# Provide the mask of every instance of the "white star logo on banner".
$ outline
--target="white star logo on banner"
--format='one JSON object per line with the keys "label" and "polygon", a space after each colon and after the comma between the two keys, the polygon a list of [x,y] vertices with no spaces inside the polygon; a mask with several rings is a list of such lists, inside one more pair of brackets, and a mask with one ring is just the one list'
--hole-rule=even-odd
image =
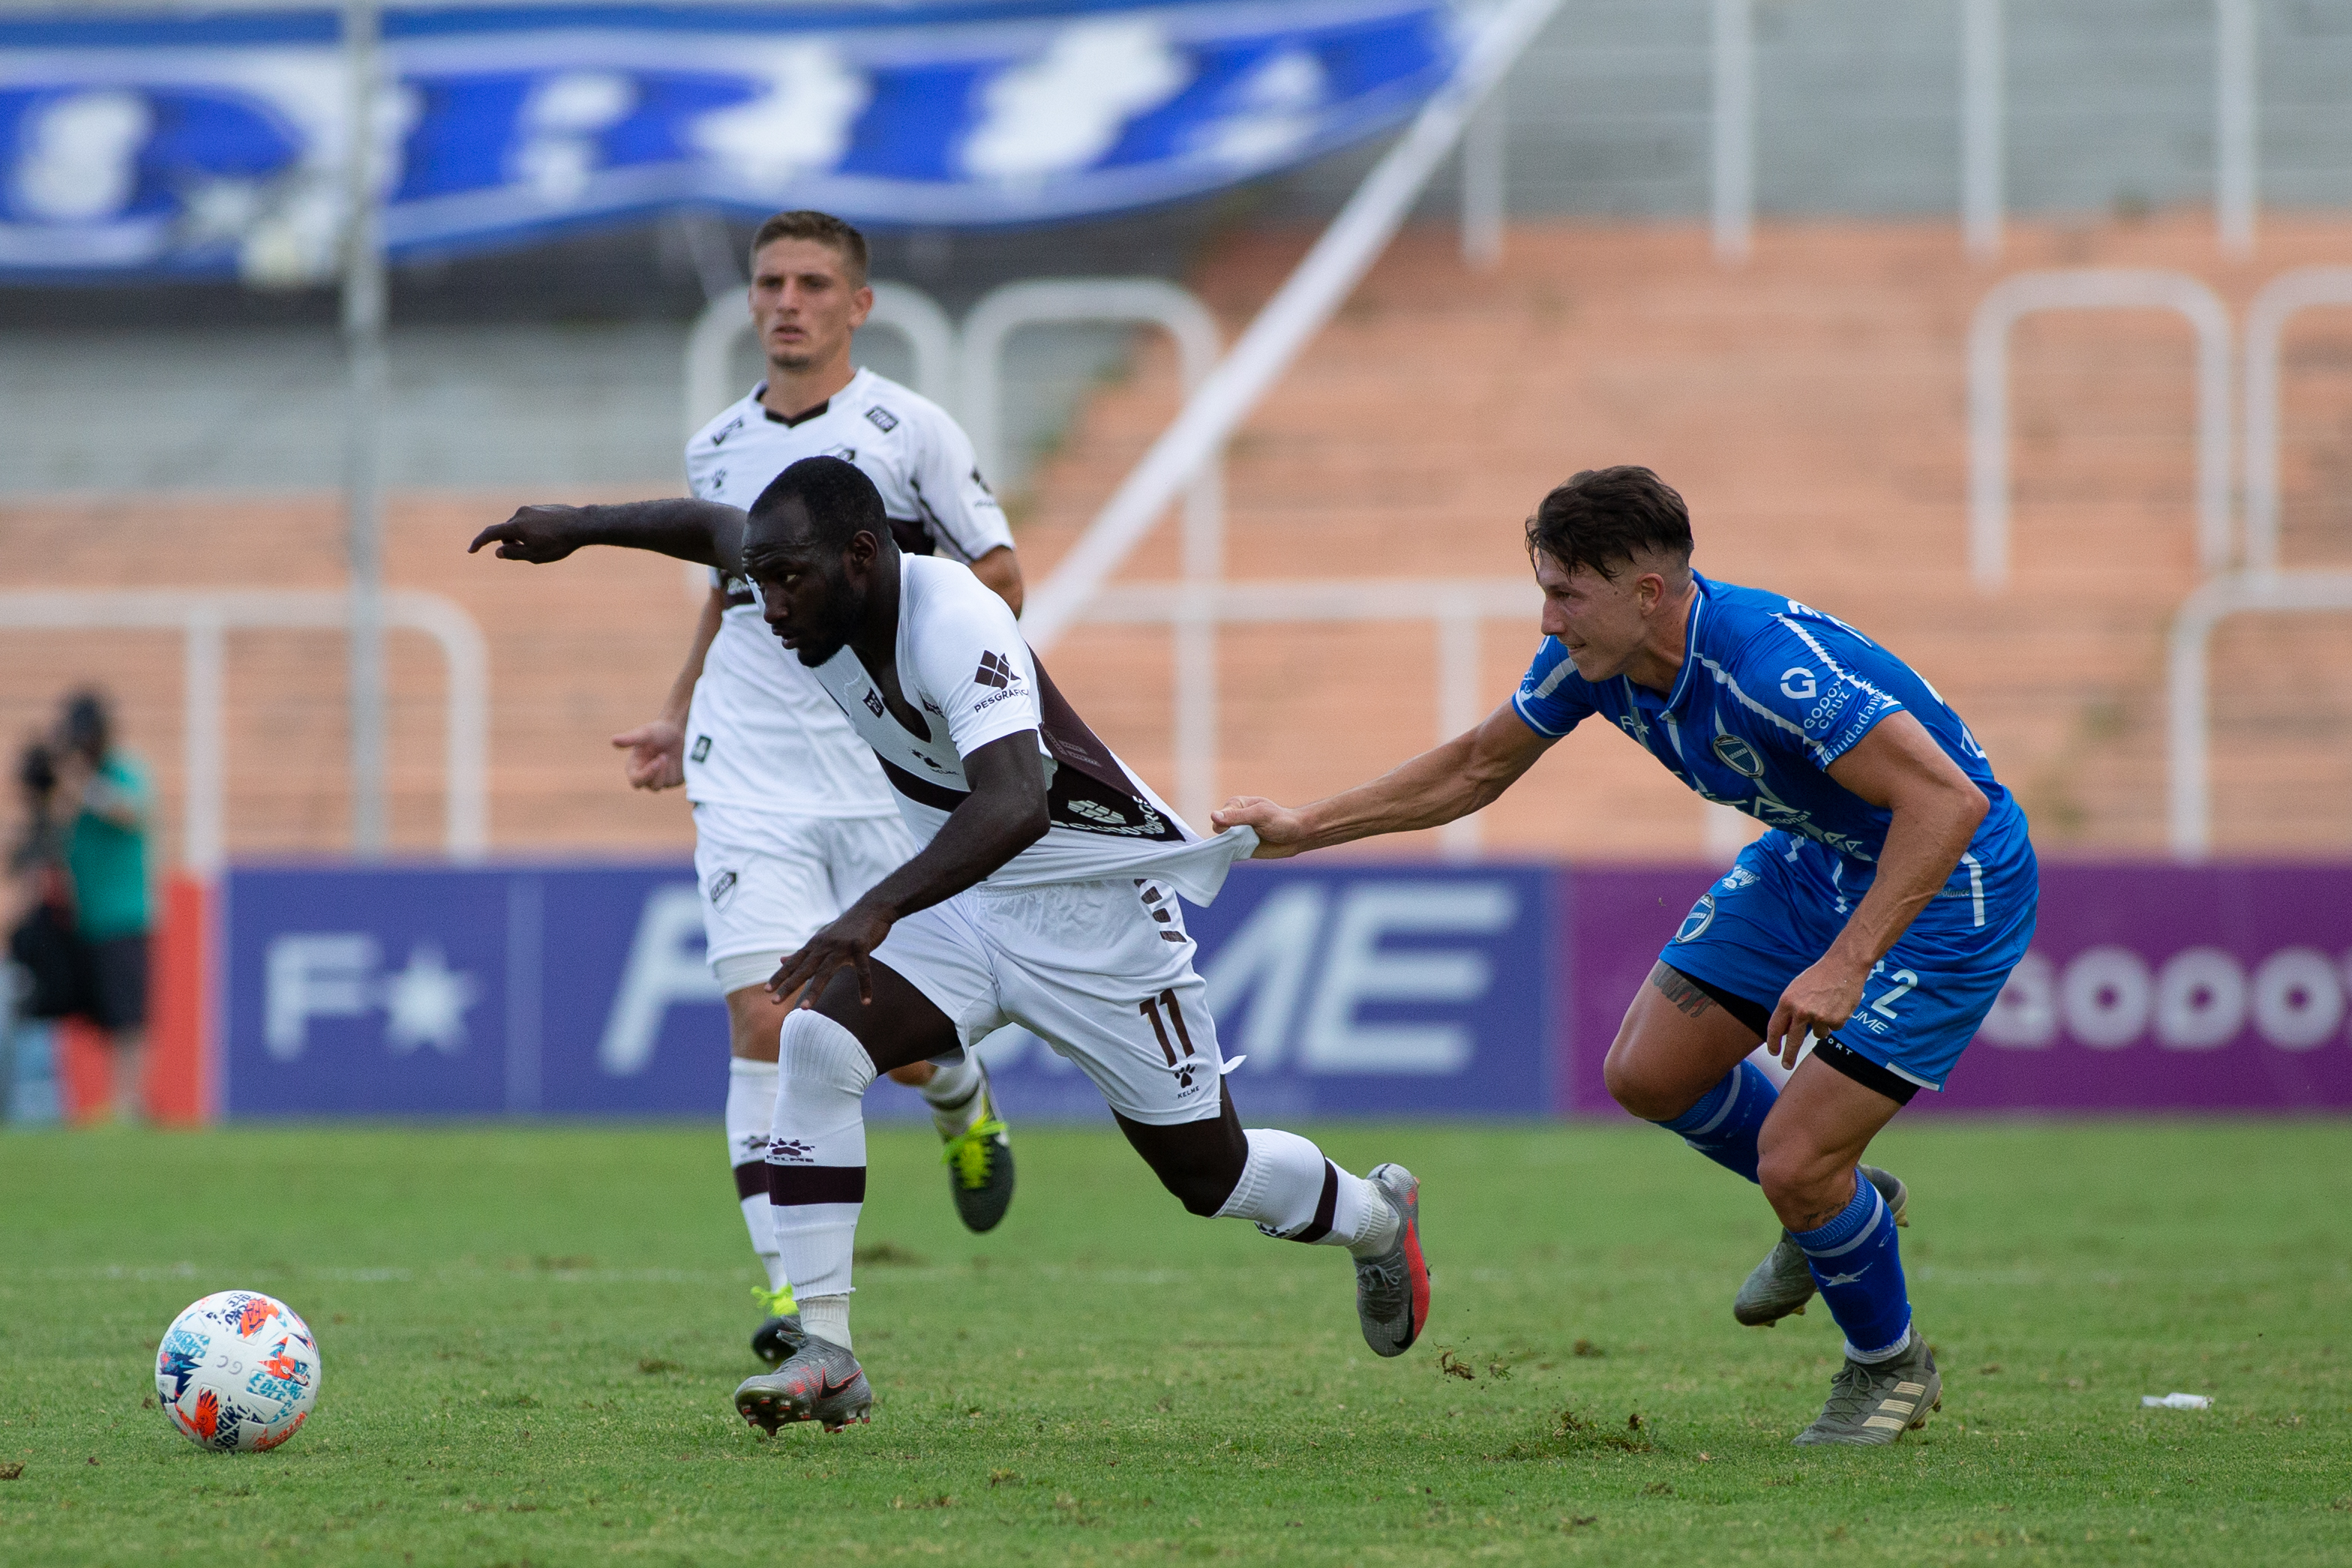
{"label": "white star logo on banner", "polygon": [[387,1012],[384,1039],[394,1052],[404,1055],[426,1045],[446,1055],[458,1054],[467,1041],[465,1014],[478,1001],[479,988],[470,973],[449,968],[439,945],[427,942],[413,946],[404,969],[386,975],[382,981],[383,1004]]}

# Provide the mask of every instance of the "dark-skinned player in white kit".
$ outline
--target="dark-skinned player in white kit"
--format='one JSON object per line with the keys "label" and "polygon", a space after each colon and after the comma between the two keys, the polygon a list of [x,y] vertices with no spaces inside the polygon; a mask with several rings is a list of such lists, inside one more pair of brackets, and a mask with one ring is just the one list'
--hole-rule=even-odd
{"label": "dark-skinned player in white kit", "polygon": [[[1004,603],[960,566],[903,553],[892,538],[876,486],[849,463],[818,456],[788,466],[745,513],[698,500],[660,503],[593,536],[740,572],[758,591],[768,626],[832,696],[879,759],[920,851],[787,958],[768,982],[772,995],[803,998],[782,1030],[782,1091],[769,1154],[780,1240],[810,1339],[773,1374],[746,1380],[734,1397],[744,1418],[767,1429],[813,1420],[830,1430],[867,1418],[873,1396],[850,1340],[849,1302],[854,1233],[866,1187],[863,1095],[879,1071],[968,1050],[1007,1020],[1024,1025],[1089,1075],[1131,1145],[1192,1214],[1248,1219],[1271,1237],[1347,1248],[1354,1259],[1360,1326],[1376,1354],[1402,1355],[1426,1324],[1430,1291],[1418,1234],[1419,1183],[1400,1165],[1348,1174],[1297,1134],[1240,1125],[1177,894],[1206,903],[1256,839],[1244,829],[1202,840],[1100,742],[1045,675]],[[588,541],[563,518],[520,517],[485,533],[504,556],[547,559]]]}
{"label": "dark-skinned player in white kit", "polygon": [[[915,852],[879,768],[831,700],[767,632],[747,583],[715,572],[687,659],[656,719],[615,737],[631,785],[654,791],[683,784],[693,805],[707,956],[729,1007],[731,1058],[724,1124],[740,1206],[768,1281],[751,1348],[771,1366],[789,1356],[802,1334],[793,1286],[774,1239],[766,1154],[778,1092],[777,1044],[786,1009],[763,985],[777,961]],[[908,389],[852,363],[852,340],[873,308],[866,242],[857,230],[828,214],[793,210],[765,219],[751,240],[749,311],[765,362],[766,377],[687,442],[685,465],[694,496],[745,507],[792,461],[828,452],[858,465],[884,496],[889,528],[905,550],[962,562],[1017,613],[1024,586],[1009,531],[963,432],[944,411]],[[952,1198],[966,1226],[982,1232],[999,1223],[1013,1197],[1015,1167],[1006,1131],[976,1056],[910,1063],[889,1074],[924,1093],[943,1142]],[[579,510],[626,517],[628,507]]]}

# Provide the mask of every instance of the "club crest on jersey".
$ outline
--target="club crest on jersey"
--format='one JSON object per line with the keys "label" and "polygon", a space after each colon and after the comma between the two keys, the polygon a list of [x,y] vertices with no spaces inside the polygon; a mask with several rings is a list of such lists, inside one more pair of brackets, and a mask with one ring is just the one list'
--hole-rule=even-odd
{"label": "club crest on jersey", "polygon": [[742,427],[745,422],[744,416],[739,415],[712,434],[711,439],[711,445],[715,448],[722,444],[730,435]]}
{"label": "club crest on jersey", "polygon": [[857,455],[856,448],[845,445],[836,445],[822,455],[845,462],[854,463]]}
{"label": "club crest on jersey", "polygon": [[1704,894],[1685,918],[1672,940],[1678,944],[1695,940],[1705,933],[1711,925],[1716,913],[1716,901],[1713,893]]}
{"label": "club crest on jersey", "polygon": [[994,652],[984,652],[973,678],[976,684],[998,689],[1007,688],[1020,678],[1006,657]]}
{"label": "club crest on jersey", "polygon": [[739,884],[740,880],[738,872],[730,870],[720,873],[710,880],[707,891],[707,896],[714,908],[724,909]]}
{"label": "club crest on jersey", "polygon": [[1713,751],[1725,765],[1742,776],[1751,779],[1760,779],[1764,771],[1763,765],[1754,747],[1738,736],[1725,734],[1717,736],[1713,743]]}
{"label": "club crest on jersey", "polygon": [[864,416],[881,431],[887,434],[894,430],[900,421],[896,415],[881,405],[869,406]]}
{"label": "club crest on jersey", "polygon": [[885,703],[877,692],[869,688],[863,695],[863,703],[876,717],[882,717],[887,711]]}
{"label": "club crest on jersey", "polygon": [[698,764],[707,761],[712,747],[712,737],[707,735],[697,736],[695,743],[689,754],[691,760]]}

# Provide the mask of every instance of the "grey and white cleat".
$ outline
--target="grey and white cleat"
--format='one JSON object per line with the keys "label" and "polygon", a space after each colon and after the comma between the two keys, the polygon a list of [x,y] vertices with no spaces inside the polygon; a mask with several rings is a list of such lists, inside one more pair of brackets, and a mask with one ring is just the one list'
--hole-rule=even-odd
{"label": "grey and white cleat", "polygon": [[[1785,1229],[1770,1252],[1750,1273],[1737,1292],[1733,1308],[1736,1320],[1744,1326],[1771,1326],[1784,1316],[1801,1313],[1818,1290],[1804,1253]],[[1899,1227],[1907,1227],[1907,1188],[1889,1172],[1864,1165],[1858,1171],[1877,1188]]]}
{"label": "grey and white cleat", "polygon": [[1881,1364],[1864,1364],[1847,1359],[1836,1376],[1822,1415],[1793,1439],[1795,1446],[1839,1445],[1880,1446],[1894,1443],[1905,1431],[1924,1427],[1931,1412],[1940,1409],[1940,1379],[1928,1344],[1915,1323],[1910,1345],[1900,1354]]}
{"label": "grey and white cleat", "polygon": [[774,1372],[747,1379],[735,1392],[734,1404],[745,1420],[772,1435],[782,1425],[815,1420],[829,1433],[869,1419],[872,1402],[871,1389],[859,1364],[848,1349],[812,1335]]}
{"label": "grey and white cleat", "polygon": [[1396,1164],[1381,1164],[1366,1177],[1391,1205],[1400,1220],[1395,1239],[1388,1249],[1373,1257],[1355,1259],[1360,1321],[1366,1342],[1375,1353],[1386,1358],[1401,1355],[1413,1344],[1427,1322],[1431,1291],[1418,1229],[1418,1180],[1405,1168]]}

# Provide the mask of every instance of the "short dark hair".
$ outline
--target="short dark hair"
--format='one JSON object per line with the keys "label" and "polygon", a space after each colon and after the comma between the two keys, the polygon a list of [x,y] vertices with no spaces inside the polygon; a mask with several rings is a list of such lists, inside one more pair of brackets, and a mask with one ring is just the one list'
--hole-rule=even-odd
{"label": "short dark hair", "polygon": [[1659,552],[1675,556],[1686,567],[1693,547],[1687,508],[1680,495],[1646,466],[1620,465],[1580,471],[1549,492],[1526,523],[1526,544],[1530,552],[1550,556],[1567,572],[1587,567],[1607,580],[1639,556]]}
{"label": "short dark hair", "polygon": [[798,460],[786,467],[761,492],[748,512],[755,522],[773,515],[786,501],[799,500],[808,517],[818,543],[830,549],[843,549],[860,531],[870,532],[881,542],[892,538],[882,500],[872,480],[855,465],[836,457],[823,455]]}
{"label": "short dark hair", "polygon": [[103,694],[91,687],[73,693],[64,704],[60,728],[64,745],[94,763],[101,762],[111,749],[112,726],[110,706]]}
{"label": "short dark hair", "polygon": [[824,244],[836,251],[845,263],[852,289],[864,287],[868,277],[868,246],[860,230],[833,214],[813,210],[793,210],[774,214],[763,221],[754,235],[750,253],[755,271],[758,254],[771,243],[783,239],[811,240]]}

